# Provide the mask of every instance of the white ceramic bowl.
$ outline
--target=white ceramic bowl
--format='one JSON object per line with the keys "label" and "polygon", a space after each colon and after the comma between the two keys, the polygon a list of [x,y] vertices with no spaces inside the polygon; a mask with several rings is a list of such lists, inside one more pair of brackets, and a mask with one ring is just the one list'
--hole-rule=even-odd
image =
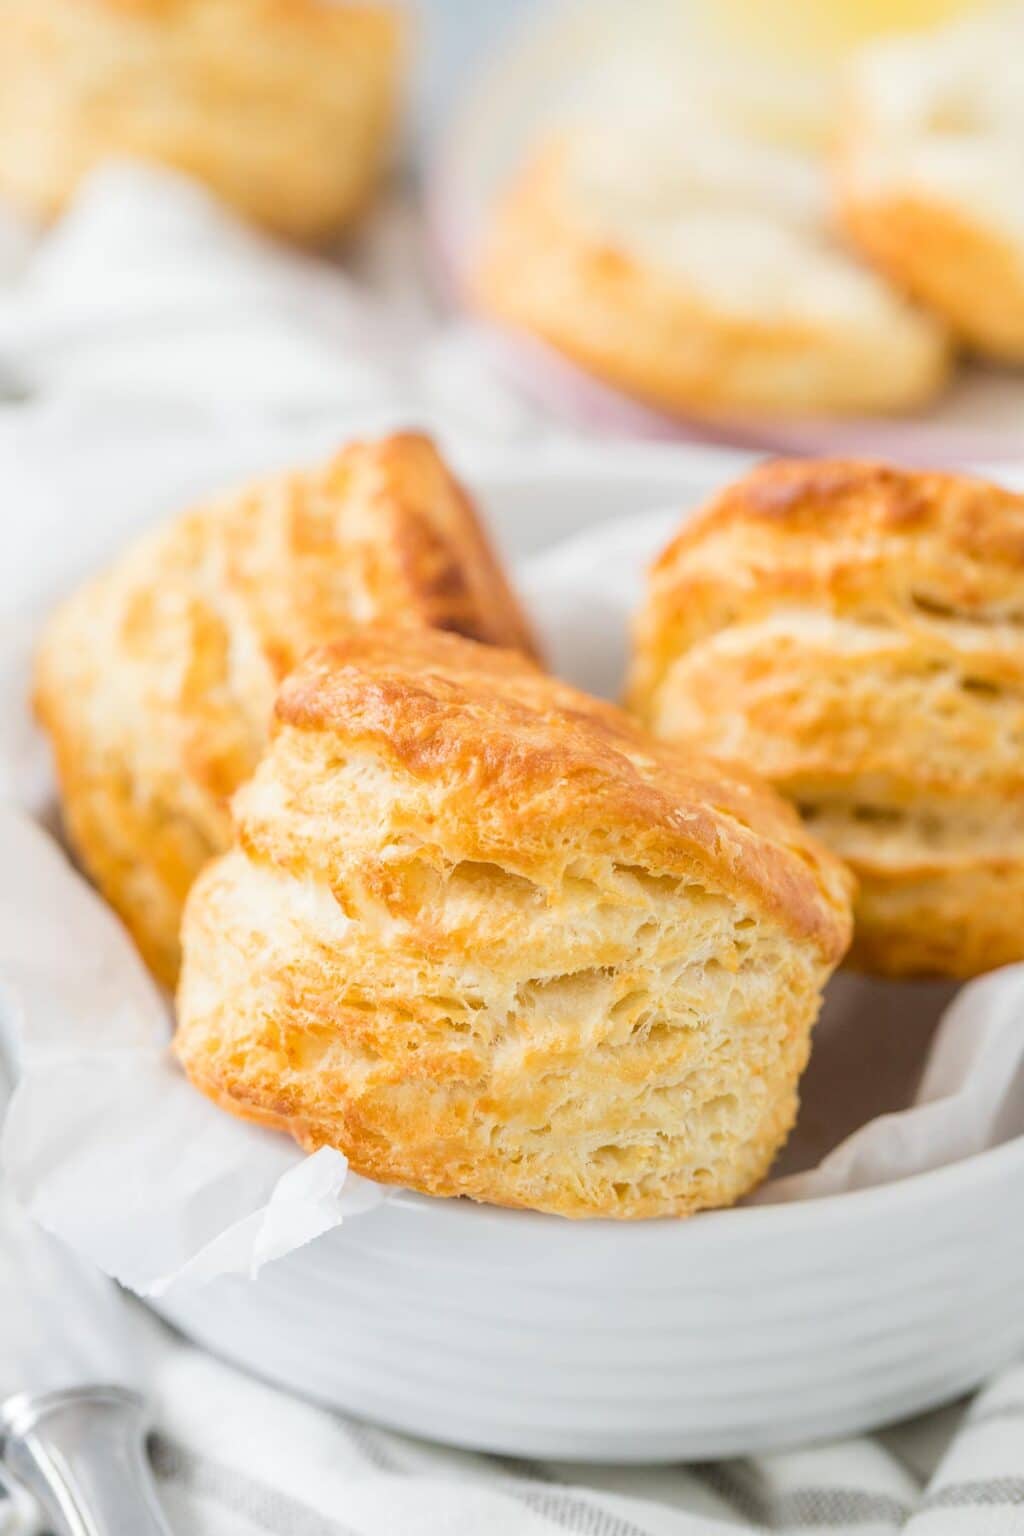
{"label": "white ceramic bowl", "polygon": [[[163,1314],[208,1348],[299,1393],[430,1438],[509,1453],[568,1458],[671,1459],[730,1454],[866,1428],[951,1398],[1024,1348],[1024,1226],[1020,1221],[1024,1152],[1024,1138],[950,1167],[862,1193],[704,1215],[685,1223],[581,1223],[405,1194],[267,1267],[256,1283],[229,1278],[160,1303]],[[588,444],[548,462],[519,449],[498,463],[460,456],[506,548],[522,556],[601,519],[694,503],[741,466],[721,455]],[[556,666],[585,683],[621,663],[623,638],[620,564],[640,529],[609,528],[598,549],[572,542],[529,585]],[[193,493],[250,471],[252,446],[177,442],[161,437],[146,442],[154,474],[168,463]],[[157,509],[140,503],[137,485],[122,486],[119,463],[116,484],[94,473],[86,501],[106,510],[93,524],[108,542]],[[57,553],[34,577],[40,592],[101,558],[84,536],[75,546],[57,523],[32,535]],[[567,570],[591,609],[598,603],[608,652],[578,642],[566,617]],[[262,445],[284,459],[302,457],[296,445]],[[645,521],[644,539],[660,537],[657,518]]]}
{"label": "white ceramic bowl", "polygon": [[[1018,1217],[1024,1184],[1023,1138],[947,1168],[855,1194],[707,1214],[688,1222],[580,1223],[405,1194],[268,1268],[258,1281],[227,1280],[160,1305],[165,1315],[209,1348],[298,1392],[401,1429],[457,1444],[513,1454],[576,1459],[656,1460],[728,1455],[866,1429],[954,1397],[1024,1348],[1024,1229]],[[657,549],[668,525],[657,513],[606,528],[599,539],[574,537],[524,570],[525,590],[556,669],[587,685],[608,687],[625,659],[626,566],[636,575],[637,547]],[[634,449],[624,455],[601,455],[579,472],[482,475],[477,488],[509,543],[530,549],[541,506],[555,507],[562,532],[619,508],[693,504],[722,473],[722,462]],[[691,478],[686,487],[666,482],[686,465]]]}
{"label": "white ceramic bowl", "polygon": [[504,1453],[572,1459],[665,1460],[737,1454],[873,1427],[951,1399],[1024,1349],[1024,1227],[1019,1218],[1024,1181],[1024,1139],[947,1168],[865,1192],[793,1204],[710,1213],[684,1223],[582,1223],[404,1195],[267,1268],[258,1281],[222,1280],[191,1296],[161,1303],[162,1313],[209,1349],[304,1395],[421,1436]]}

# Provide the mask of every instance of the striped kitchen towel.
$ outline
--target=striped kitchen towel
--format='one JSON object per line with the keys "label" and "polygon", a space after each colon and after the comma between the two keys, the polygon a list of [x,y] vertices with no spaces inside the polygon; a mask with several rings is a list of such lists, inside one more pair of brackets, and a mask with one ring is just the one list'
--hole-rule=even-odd
{"label": "striped kitchen towel", "polygon": [[533,1536],[731,1536],[747,1531],[827,1536],[1024,1536],[1024,1364],[1005,1372],[974,1399],[878,1434],[747,1460],[649,1467],[594,1466],[517,1460],[455,1451],[389,1432],[304,1403],[252,1379],[183,1343],[147,1317],[152,1336],[158,1427],[152,1445],[154,1468],[173,1528],[191,1536]]}

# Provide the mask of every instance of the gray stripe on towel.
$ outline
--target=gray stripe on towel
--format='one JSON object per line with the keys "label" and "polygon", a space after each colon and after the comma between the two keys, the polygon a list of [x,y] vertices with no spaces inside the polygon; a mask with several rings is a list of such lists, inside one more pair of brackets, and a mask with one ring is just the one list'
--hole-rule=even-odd
{"label": "gray stripe on towel", "polygon": [[157,1479],[172,1485],[189,1495],[215,1503],[278,1536],[285,1531],[290,1536],[356,1536],[350,1527],[328,1518],[294,1498],[206,1457],[163,1435],[157,1434],[150,1439],[150,1459]]}
{"label": "gray stripe on towel", "polygon": [[[866,1493],[860,1488],[797,1488],[794,1492],[761,1501],[760,1530],[796,1531],[801,1530],[851,1530],[859,1525],[876,1525],[884,1521],[897,1531],[905,1526],[911,1512],[909,1506],[882,1493]],[[577,1536],[649,1536],[649,1531],[562,1488],[524,1488],[506,1484],[504,1491],[541,1516]]]}
{"label": "gray stripe on towel", "polygon": [[981,1480],[954,1483],[939,1488],[924,1499],[920,1513],[928,1513],[934,1510],[975,1507],[1018,1506],[1024,1505],[1024,1477],[1006,1476]]}
{"label": "gray stripe on towel", "polygon": [[[157,1480],[174,1485],[187,1494],[214,1502],[279,1536],[357,1536],[350,1527],[328,1519],[302,1503],[198,1453],[176,1441],[159,1434],[150,1439],[150,1457]],[[649,1531],[606,1511],[567,1491],[544,1487],[531,1488],[507,1478],[494,1488],[576,1536],[649,1536]],[[363,1429],[345,1420],[345,1427],[350,1431]]]}
{"label": "gray stripe on towel", "polygon": [[684,1466],[682,1470],[729,1506],[732,1511],[751,1525],[765,1525],[766,1502],[759,1490],[757,1476],[753,1469],[740,1461],[694,1463]]}
{"label": "gray stripe on towel", "polygon": [[335,1422],[342,1425],[356,1450],[374,1467],[379,1471],[387,1473],[400,1473],[402,1469],[399,1461],[371,1426],[339,1415],[334,1415]]}
{"label": "gray stripe on towel", "polygon": [[503,1493],[523,1504],[533,1512],[577,1536],[650,1536],[649,1528],[641,1527],[580,1497],[573,1492],[555,1487],[528,1488],[508,1481],[500,1487]]}
{"label": "gray stripe on towel", "polygon": [[810,1488],[794,1490],[770,1499],[761,1522],[772,1530],[792,1530],[821,1528],[842,1529],[882,1522],[889,1522],[895,1530],[902,1528],[912,1513],[911,1507],[892,1496],[855,1489],[836,1487]]}
{"label": "gray stripe on towel", "polygon": [[857,1489],[838,1487],[808,1487],[777,1494],[763,1487],[755,1470],[739,1462],[698,1463],[686,1469],[749,1523],[769,1531],[799,1530],[809,1528],[843,1529],[883,1521],[899,1530],[912,1513],[911,1507],[892,1496]]}
{"label": "gray stripe on towel", "polygon": [[[848,1530],[857,1526],[888,1522],[896,1532],[903,1527],[912,1512],[909,1506],[892,1497],[853,1489],[831,1488],[807,1488],[764,1500],[755,1520],[762,1530],[792,1531],[818,1529]],[[643,1528],[582,1498],[570,1491],[553,1488],[525,1489],[506,1486],[505,1490],[538,1514],[578,1536],[650,1536]]]}

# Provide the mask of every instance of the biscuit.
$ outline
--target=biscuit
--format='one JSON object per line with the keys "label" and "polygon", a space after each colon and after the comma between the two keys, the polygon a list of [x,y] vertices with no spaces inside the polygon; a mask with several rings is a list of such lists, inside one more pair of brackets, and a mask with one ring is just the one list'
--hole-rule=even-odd
{"label": "biscuit", "polygon": [[948,351],[944,330],[838,245],[828,231],[824,179],[813,160],[792,151],[698,134],[635,144],[627,133],[617,145],[602,133],[578,131],[543,144],[503,200],[484,239],[473,283],[480,306],[502,324],[540,339],[612,385],[667,411],[708,415],[899,411],[934,397],[948,377]]}
{"label": "biscuit", "polygon": [[440,633],[362,630],[308,658],[281,689],[271,749],[234,802],[236,846],[202,873],[187,902],[175,1051],[195,1085],[228,1109],[289,1131],[304,1148],[339,1147],[359,1174],[422,1191],[577,1216],[675,1216],[734,1201],[764,1175],[790,1126],[821,989],[849,939],[848,875],[765,785],[645,736],[623,713],[546,676],[520,656]]}
{"label": "biscuit", "polygon": [[88,872],[128,926],[155,975],[170,984],[178,973],[180,912],[186,892],[203,862],[230,842],[229,796],[253,769],[263,748],[279,680],[310,650],[350,624],[377,619],[399,625],[444,627],[490,642],[532,649],[529,630],[470,504],[427,439],[410,434],[350,446],[320,470],[265,481],[189,513],[143,540],[106,573],[72,597],[48,624],[37,661],[36,700],[39,717],[53,739],[66,827]]}
{"label": "biscuit", "polygon": [[963,978],[1024,956],[1024,498],[966,476],[907,472],[871,463],[826,461],[768,463],[727,489],[681,531],[654,565],[638,620],[629,701],[640,718],[660,736],[689,741],[760,772],[800,807],[808,826],[851,866],[859,884],[852,962],[866,969],[892,975],[940,974]]}
{"label": "biscuit", "polygon": [[323,239],[349,220],[368,196],[390,145],[397,105],[400,41],[397,17],[389,7],[316,0],[0,0],[0,191],[32,214],[49,219],[65,208],[85,174],[108,157],[133,157],[166,164],[196,178],[247,218],[277,233],[303,240]]}
{"label": "biscuit", "polygon": [[1024,362],[1024,68],[1024,7],[1001,8],[933,34],[880,43],[865,51],[851,70],[837,165],[838,207],[849,236],[882,272],[934,312],[973,350],[1001,361]]}

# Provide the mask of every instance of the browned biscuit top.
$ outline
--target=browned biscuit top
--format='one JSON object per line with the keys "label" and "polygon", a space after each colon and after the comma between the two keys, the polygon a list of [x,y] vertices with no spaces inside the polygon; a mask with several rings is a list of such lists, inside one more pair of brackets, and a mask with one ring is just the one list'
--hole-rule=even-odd
{"label": "browned biscuit top", "polygon": [[[397,633],[371,627],[314,653],[286,680],[277,704],[278,729],[327,734],[349,751],[363,746],[424,783],[443,777],[447,792],[435,812],[447,836],[462,848],[462,857],[494,861],[527,873],[552,872],[583,830],[610,845],[627,838],[651,867],[667,875],[692,875],[764,911],[795,937],[813,940],[832,963],[847,945],[845,873],[809,838],[784,802],[754,778],[698,754],[654,741],[618,710],[541,673],[512,652],[466,645],[456,638],[431,632]],[[243,796],[242,832],[252,846],[260,841]],[[274,844],[273,860],[288,863],[287,849]]]}

